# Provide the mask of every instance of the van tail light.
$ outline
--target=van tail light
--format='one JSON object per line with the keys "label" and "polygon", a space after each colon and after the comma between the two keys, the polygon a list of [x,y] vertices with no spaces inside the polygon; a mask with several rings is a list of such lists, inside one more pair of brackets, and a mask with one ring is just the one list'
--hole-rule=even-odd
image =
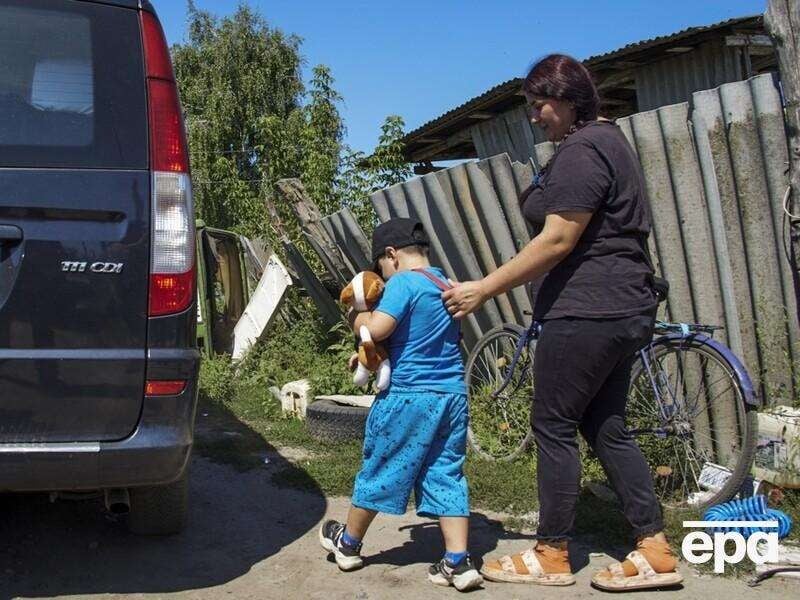
{"label": "van tail light", "polygon": [[186,387],[186,380],[147,380],[145,387],[145,396],[170,396],[177,395],[183,392]]}
{"label": "van tail light", "polygon": [[196,283],[194,207],[189,171],[188,148],[176,83],[168,48],[160,23],[152,13],[141,11],[141,21],[147,79],[152,201],[151,214],[152,226],[149,298],[149,316],[153,317],[179,313],[187,309],[193,302]]}

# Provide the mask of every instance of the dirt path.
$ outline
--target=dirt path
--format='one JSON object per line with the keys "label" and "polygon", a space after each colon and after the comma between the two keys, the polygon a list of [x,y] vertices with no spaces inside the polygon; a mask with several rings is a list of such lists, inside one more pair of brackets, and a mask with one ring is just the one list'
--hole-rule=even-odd
{"label": "dirt path", "polygon": [[[187,532],[167,539],[147,539],[129,535],[121,524],[103,515],[99,500],[50,502],[42,495],[0,497],[0,598],[62,597],[220,599],[403,599],[456,598],[458,592],[434,587],[426,581],[426,567],[441,555],[441,542],[435,523],[417,518],[411,513],[399,518],[379,516],[365,546],[366,568],[356,573],[342,574],[324,555],[317,542],[317,525],[325,516],[344,517],[347,499],[326,499],[320,494],[281,489],[271,483],[271,473],[287,465],[285,458],[275,454],[269,464],[245,472],[201,458],[194,459],[191,475],[192,506]],[[559,599],[611,597],[588,587],[591,573],[611,560],[607,555],[593,556],[598,541],[578,539],[573,547],[574,566],[578,571],[578,585],[565,589],[489,584],[469,597],[500,599]],[[769,581],[753,590],[740,581],[710,576],[698,577],[685,565],[681,566],[687,581],[683,591],[659,593],[661,597],[743,600],[797,597],[800,582]],[[473,518],[472,551],[479,556],[524,548],[527,537],[504,532],[496,520],[479,513]],[[655,593],[641,593],[636,600],[656,597]],[[619,549],[605,548],[606,553],[618,554]]]}

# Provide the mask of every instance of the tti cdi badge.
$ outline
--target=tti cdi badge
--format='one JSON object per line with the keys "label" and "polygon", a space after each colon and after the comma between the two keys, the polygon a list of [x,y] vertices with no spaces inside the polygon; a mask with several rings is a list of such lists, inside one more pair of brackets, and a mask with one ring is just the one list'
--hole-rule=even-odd
{"label": "tti cdi badge", "polygon": [[96,262],[90,263],[79,261],[61,261],[61,272],[77,272],[82,273],[87,271],[94,273],[109,273],[118,274],[122,272],[124,263],[104,262]]}

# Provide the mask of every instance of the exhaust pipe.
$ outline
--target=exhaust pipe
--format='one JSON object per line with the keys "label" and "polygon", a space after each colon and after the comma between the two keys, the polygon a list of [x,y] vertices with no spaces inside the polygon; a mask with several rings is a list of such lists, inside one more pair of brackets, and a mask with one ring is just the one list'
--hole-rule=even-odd
{"label": "exhaust pipe", "polygon": [[128,490],[124,487],[119,489],[113,489],[105,490],[104,496],[105,498],[105,505],[108,511],[116,515],[123,515],[129,513],[130,509],[130,503]]}

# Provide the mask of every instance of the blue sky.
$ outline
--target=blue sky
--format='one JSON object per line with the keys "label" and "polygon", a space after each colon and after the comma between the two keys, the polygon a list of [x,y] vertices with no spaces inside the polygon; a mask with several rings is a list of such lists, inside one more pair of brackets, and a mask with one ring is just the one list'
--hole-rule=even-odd
{"label": "blue sky", "polygon": [[[523,75],[535,58],[551,52],[565,52],[581,59],[655,36],[669,34],[691,26],[709,24],[733,17],[763,13],[766,0],[655,0],[489,1],[455,0],[390,2],[386,1],[250,0],[272,26],[302,36],[306,75],[315,64],[327,63],[336,79],[336,88],[345,99],[341,109],[348,130],[346,141],[355,148],[369,153],[376,143],[381,123],[389,113],[403,116],[407,132],[507,79]],[[186,0],[151,0],[157,9],[170,43],[181,42],[185,36]],[[196,6],[222,16],[234,11],[240,0],[196,0]]]}

